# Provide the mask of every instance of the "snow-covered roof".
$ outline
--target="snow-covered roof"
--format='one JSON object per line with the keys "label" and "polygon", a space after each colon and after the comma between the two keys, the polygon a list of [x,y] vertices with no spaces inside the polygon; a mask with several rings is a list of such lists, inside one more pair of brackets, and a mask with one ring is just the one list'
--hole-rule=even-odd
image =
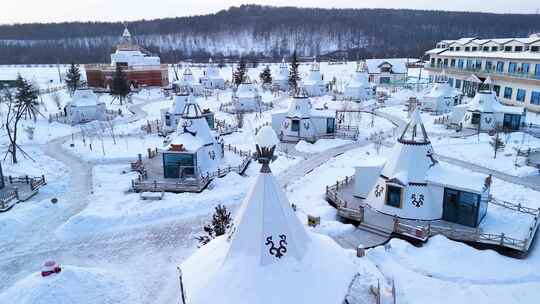
{"label": "snow-covered roof", "polygon": [[382,171],[382,175],[389,179],[398,179],[402,184],[415,183],[426,183],[426,173],[429,168],[434,165],[434,161],[432,160],[433,150],[425,129],[420,115],[417,108],[411,116],[411,118],[394,146]]}
{"label": "snow-covered roof", "polygon": [[248,80],[245,81],[239,85],[235,93],[235,96],[241,98],[254,98],[259,96],[260,95],[258,91],[256,86]]}
{"label": "snow-covered roof", "polygon": [[425,95],[424,98],[453,98],[459,94],[455,89],[451,87],[447,81],[439,81],[441,82],[436,82],[428,94]]}
{"label": "snow-covered roof", "polygon": [[468,171],[460,170],[445,164],[437,163],[438,164],[429,169],[426,176],[426,180],[432,184],[434,184],[459,190],[468,191],[479,193],[483,191],[486,176],[476,173]]}
{"label": "snow-covered roof", "polygon": [[275,132],[272,128],[271,126],[263,126],[258,132],[256,138],[256,143],[261,147],[270,148],[279,144],[279,140]]}
{"label": "snow-covered roof", "polygon": [[191,99],[186,99],[186,102],[182,116],[178,124],[177,131],[173,135],[170,145],[182,145],[188,151],[195,151],[203,146],[212,144],[216,142],[215,136],[210,129],[207,121],[199,107],[195,100]]}
{"label": "snow-covered roof", "polygon": [[399,74],[407,74],[407,69],[406,65],[408,60],[407,58],[394,58],[392,59],[367,59],[366,62],[369,75],[370,74],[377,74],[381,73],[380,66],[384,63],[389,63],[392,67],[392,73]]}
{"label": "snow-covered roof", "polygon": [[287,112],[287,117],[305,118],[309,118],[311,116],[312,106],[311,100],[304,91],[304,94],[298,94],[293,97],[289,99],[289,106]]}
{"label": "snow-covered roof", "polygon": [[479,58],[485,58],[498,59],[496,58],[505,59],[513,59],[528,60],[526,59],[535,60],[540,60],[540,53],[527,51],[521,52],[508,52],[500,51],[492,52],[474,51],[470,52],[460,51],[448,51],[448,50],[438,54],[442,56],[456,57]]}
{"label": "snow-covered roof", "polygon": [[346,84],[346,87],[351,88],[366,88],[370,87],[367,72],[364,70],[359,69],[361,70],[357,70],[350,81]]}
{"label": "snow-covered roof", "polygon": [[516,106],[507,106],[500,103],[495,94],[495,92],[488,90],[480,90],[475,96],[468,104],[468,111],[472,112],[493,113],[503,113],[523,115],[525,108]]}
{"label": "snow-covered roof", "polygon": [[177,115],[181,115],[184,111],[187,100],[191,98],[189,94],[178,94],[174,96],[173,102],[169,111],[169,113]]}
{"label": "snow-covered roof", "polygon": [[98,96],[90,89],[79,89],[74,92],[74,94],[72,98],[71,106],[82,107],[88,107],[95,106],[99,103],[98,98]]}
{"label": "snow-covered roof", "polygon": [[447,50],[447,48],[435,48],[430,50],[429,50],[424,53],[426,54],[439,54]]}

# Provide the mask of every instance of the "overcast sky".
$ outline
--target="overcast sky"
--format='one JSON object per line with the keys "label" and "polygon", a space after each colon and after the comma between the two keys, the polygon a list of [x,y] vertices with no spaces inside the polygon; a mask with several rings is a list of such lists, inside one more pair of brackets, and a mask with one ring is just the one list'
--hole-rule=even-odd
{"label": "overcast sky", "polygon": [[423,0],[334,0],[330,1],[314,0],[277,0],[257,1],[213,0],[74,0],[0,0],[0,23],[49,22],[74,21],[111,21],[148,19],[213,13],[231,6],[249,3],[282,6],[354,8],[401,8],[443,10],[476,11],[503,13],[536,13],[540,6],[540,0],[520,0],[516,1],[502,0],[457,0],[445,1]]}

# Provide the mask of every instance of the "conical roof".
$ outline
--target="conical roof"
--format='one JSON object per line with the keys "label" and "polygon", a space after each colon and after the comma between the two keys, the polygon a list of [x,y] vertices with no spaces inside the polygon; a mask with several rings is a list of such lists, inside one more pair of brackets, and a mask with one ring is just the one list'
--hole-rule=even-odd
{"label": "conical roof", "polygon": [[209,127],[206,118],[202,115],[202,111],[194,99],[188,98],[185,105],[181,118],[179,121],[176,133],[171,142],[172,145],[183,145],[186,150],[190,151],[194,151],[203,146],[212,144],[216,142],[216,140]]}
{"label": "conical roof", "polygon": [[287,112],[287,117],[292,118],[292,117],[301,118],[307,118],[311,117],[312,104],[310,99],[306,91],[302,86],[289,101],[289,106]]}
{"label": "conical roof", "polygon": [[183,114],[187,100],[191,98],[190,97],[189,93],[181,92],[174,96],[173,104],[171,106],[170,113],[177,115],[179,115]]}
{"label": "conical roof", "polygon": [[430,142],[427,133],[423,124],[419,110],[416,108],[412,114],[410,119],[398,140],[400,142],[412,144],[429,144]]}
{"label": "conical roof", "polygon": [[433,149],[426,132],[418,108],[413,113],[402,134],[398,139],[392,150],[382,171],[382,175],[389,179],[405,185],[409,183],[425,183],[428,170],[437,163],[433,157]]}

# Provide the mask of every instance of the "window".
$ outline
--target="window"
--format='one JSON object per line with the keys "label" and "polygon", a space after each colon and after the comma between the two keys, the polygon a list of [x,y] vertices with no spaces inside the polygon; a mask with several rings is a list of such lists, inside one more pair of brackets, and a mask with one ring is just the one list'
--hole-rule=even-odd
{"label": "window", "polygon": [[536,64],[535,67],[535,76],[540,76],[540,64]]}
{"label": "window", "polygon": [[[464,60],[462,59],[458,59],[458,67],[459,69],[463,69],[464,64]],[[537,64],[537,70],[540,71],[540,67],[539,69]]]}
{"label": "window", "polygon": [[489,47],[488,46],[484,46],[482,49],[482,51],[487,52],[489,51]]}
{"label": "window", "polygon": [[485,68],[486,71],[491,71],[493,69],[493,65],[491,61],[486,61]]}
{"label": "window", "polygon": [[500,95],[500,89],[501,89],[500,85],[495,85],[494,84],[493,89],[497,97],[501,96]]}
{"label": "window", "polygon": [[300,126],[300,121],[298,120],[292,120],[291,127],[291,131],[295,132],[299,132]]}
{"label": "window", "polygon": [[402,188],[397,186],[387,185],[385,204],[393,207],[400,208],[401,208],[402,190]]}
{"label": "window", "polygon": [[451,67],[455,67],[456,65],[456,59],[451,59],[450,64]]}
{"label": "window", "polygon": [[520,102],[524,102],[525,100],[526,94],[526,90],[522,89],[517,89],[517,91],[516,100]]}
{"label": "window", "polygon": [[494,52],[498,51],[498,47],[496,46],[492,46],[491,49],[492,52]]}
{"label": "window", "polygon": [[469,52],[470,51],[470,47],[465,47],[465,52]]}
{"label": "window", "polygon": [[530,103],[534,105],[540,105],[540,92],[536,91],[532,91],[531,96]]}
{"label": "window", "polygon": [[479,49],[476,47],[472,47],[472,51],[476,51]]}
{"label": "window", "polygon": [[380,84],[389,84],[390,82],[390,77],[380,77]]}
{"label": "window", "polygon": [[511,99],[512,97],[512,88],[510,87],[505,87],[504,94],[504,98],[507,99]]}
{"label": "window", "polygon": [[461,88],[461,84],[463,82],[459,79],[456,79],[455,82],[455,88],[459,89]]}
{"label": "window", "polygon": [[454,51],[454,47],[450,47],[450,51]]}
{"label": "window", "polygon": [[444,67],[448,67],[448,60],[446,57],[443,61],[443,65]]}
{"label": "window", "polygon": [[471,69],[473,68],[473,60],[471,59],[467,59],[466,64],[466,69],[470,70]]}
{"label": "window", "polygon": [[194,168],[196,164],[196,159],[194,154],[188,153],[163,153],[163,162],[164,178],[177,178],[185,176],[191,176],[195,174]]}
{"label": "window", "polygon": [[528,74],[530,70],[530,64],[528,63],[522,63],[521,70],[522,73]]}
{"label": "window", "polygon": [[431,66],[434,67],[435,67],[435,58],[431,58]]}
{"label": "window", "polygon": [[532,51],[530,52],[539,52],[540,50],[540,46],[531,46],[530,50]]}
{"label": "window", "polygon": [[514,62],[510,62],[508,66],[508,72],[511,73],[515,73],[516,71],[517,65],[518,64]]}
{"label": "window", "polygon": [[475,63],[475,69],[480,70],[482,65],[482,60],[477,59]]}
{"label": "window", "polygon": [[500,61],[498,61],[497,64],[496,68],[497,72],[501,72],[502,74],[504,67],[504,62]]}
{"label": "window", "polygon": [[512,46],[505,46],[504,49],[505,52],[511,52],[512,50]]}
{"label": "window", "polygon": [[523,50],[523,46],[515,46],[514,51],[517,52],[522,52]]}
{"label": "window", "polygon": [[452,78],[448,78],[448,83],[452,88],[454,81],[454,79]]}
{"label": "window", "polygon": [[457,51],[460,51],[461,49],[461,47],[455,47],[456,52]]}

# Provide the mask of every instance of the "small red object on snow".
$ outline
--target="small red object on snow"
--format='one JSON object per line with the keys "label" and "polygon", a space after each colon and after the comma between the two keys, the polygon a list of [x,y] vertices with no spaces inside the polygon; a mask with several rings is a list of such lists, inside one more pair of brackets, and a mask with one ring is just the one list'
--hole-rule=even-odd
{"label": "small red object on snow", "polygon": [[56,274],[61,272],[61,268],[55,261],[51,260],[45,262],[41,272],[42,277],[47,277],[53,274]]}

